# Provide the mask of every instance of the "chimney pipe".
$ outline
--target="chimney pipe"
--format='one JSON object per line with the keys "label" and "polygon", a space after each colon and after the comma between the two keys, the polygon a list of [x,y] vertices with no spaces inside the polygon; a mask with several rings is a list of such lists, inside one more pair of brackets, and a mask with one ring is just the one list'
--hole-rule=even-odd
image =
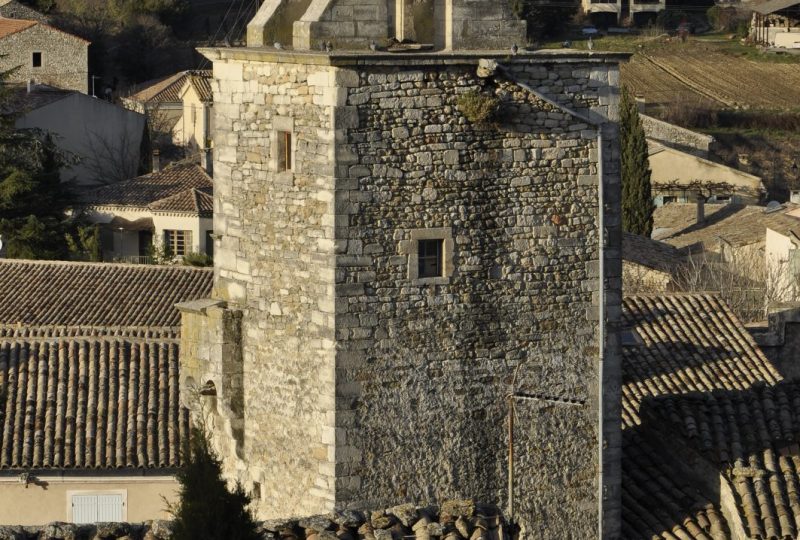
{"label": "chimney pipe", "polygon": [[160,150],[156,149],[154,149],[152,155],[152,172],[159,172],[160,170]]}
{"label": "chimney pipe", "polygon": [[705,217],[704,208],[705,198],[700,194],[698,194],[696,199],[697,205],[697,218],[696,220],[697,224],[701,224],[705,221]]}
{"label": "chimney pipe", "polygon": [[207,174],[213,178],[213,150],[210,148],[206,148],[201,151],[201,165],[205,170]]}

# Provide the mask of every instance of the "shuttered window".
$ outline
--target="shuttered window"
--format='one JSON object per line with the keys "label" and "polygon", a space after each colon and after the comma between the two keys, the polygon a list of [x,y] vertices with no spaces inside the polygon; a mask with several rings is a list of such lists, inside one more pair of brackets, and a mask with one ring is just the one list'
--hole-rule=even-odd
{"label": "shuttered window", "polygon": [[191,231],[177,230],[164,230],[165,239],[165,244],[171,255],[176,256],[184,256],[191,250],[192,236]]}
{"label": "shuttered window", "polygon": [[72,519],[73,523],[80,524],[103,522],[120,522],[124,520],[123,505],[124,507],[123,495],[119,494],[95,494],[77,495],[72,495]]}

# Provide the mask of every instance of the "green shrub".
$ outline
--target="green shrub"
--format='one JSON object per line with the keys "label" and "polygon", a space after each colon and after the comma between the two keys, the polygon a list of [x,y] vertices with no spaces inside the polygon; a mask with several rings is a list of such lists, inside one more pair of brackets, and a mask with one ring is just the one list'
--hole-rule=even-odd
{"label": "green shrub", "polygon": [[191,252],[184,255],[183,260],[184,265],[199,267],[207,267],[213,265],[213,259],[208,255],[204,253]]}
{"label": "green shrub", "polygon": [[471,122],[478,124],[489,122],[494,119],[499,111],[500,103],[499,99],[494,96],[485,95],[475,91],[472,91],[458,96],[457,105],[458,110]]}

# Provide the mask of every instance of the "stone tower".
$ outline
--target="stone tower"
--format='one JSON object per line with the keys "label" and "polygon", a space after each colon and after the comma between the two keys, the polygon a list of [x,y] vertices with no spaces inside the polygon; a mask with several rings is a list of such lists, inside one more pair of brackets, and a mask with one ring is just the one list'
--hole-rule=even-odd
{"label": "stone tower", "polygon": [[[506,507],[537,538],[616,538],[619,527],[619,356],[615,331],[620,301],[620,235],[617,118],[618,64],[623,55],[566,51],[510,54],[525,27],[496,2],[457,0],[431,2],[434,15],[449,17],[432,34],[454,50],[392,53],[368,48],[376,39],[399,31],[398,19],[427,2],[285,0],[265,3],[249,30],[252,47],[202,50],[214,63],[216,285],[213,299],[184,306],[182,374],[205,388],[228,473],[252,489],[262,518],[468,497]],[[476,51],[475,29],[497,28],[490,42],[502,51]],[[317,50],[330,39],[333,51]],[[280,46],[264,45],[266,35]]]}

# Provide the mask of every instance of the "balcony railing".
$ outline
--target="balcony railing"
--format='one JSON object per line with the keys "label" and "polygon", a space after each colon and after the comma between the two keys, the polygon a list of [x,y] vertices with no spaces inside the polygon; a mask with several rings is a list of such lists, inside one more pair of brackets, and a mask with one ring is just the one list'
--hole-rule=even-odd
{"label": "balcony railing", "polygon": [[114,257],[111,261],[115,263],[134,264],[146,264],[151,265],[156,263],[154,258],[150,256],[126,256],[122,257]]}

